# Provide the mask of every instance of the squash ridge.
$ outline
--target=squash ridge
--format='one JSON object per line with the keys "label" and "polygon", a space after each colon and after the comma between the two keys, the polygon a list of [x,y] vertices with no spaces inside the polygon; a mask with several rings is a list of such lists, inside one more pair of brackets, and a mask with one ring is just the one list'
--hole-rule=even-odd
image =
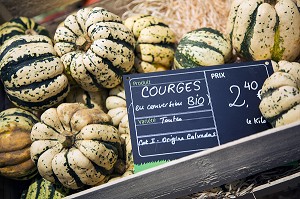
{"label": "squash ridge", "polygon": [[[102,83],[98,82],[99,81],[101,80],[99,80],[97,79],[94,74],[90,72],[90,71],[86,69],[86,72],[88,76],[92,79],[93,85],[94,83],[97,88],[102,88],[100,89],[105,88],[102,84]],[[102,80],[101,82],[103,82],[104,83],[106,80]],[[120,78],[122,77],[118,76],[119,79],[122,79]]]}
{"label": "squash ridge", "polygon": [[61,92],[56,95],[50,97],[42,101],[36,102],[32,102],[28,103],[27,101],[22,100],[15,96],[11,95],[8,92],[7,94],[8,98],[12,101],[19,106],[20,106],[27,109],[39,110],[42,106],[43,107],[42,109],[49,106],[50,104],[53,105],[57,103],[58,103],[59,100],[58,99],[62,98],[67,94],[69,90],[69,86],[67,84],[66,86]]}
{"label": "squash ridge", "polygon": [[85,186],[84,185],[74,170],[70,167],[68,158],[68,154],[70,150],[71,149],[67,149],[66,153],[64,155],[66,162],[67,163],[65,163],[68,168],[67,174],[68,173],[69,173],[75,181],[76,185],[79,187]]}
{"label": "squash ridge", "polygon": [[45,86],[47,88],[48,85],[54,82],[56,82],[57,78],[61,76],[63,74],[59,74],[54,77],[38,82],[34,82],[28,85],[23,85],[19,87],[11,86],[13,87],[7,87],[5,88],[11,91],[18,91],[23,92],[20,90],[31,89],[39,89],[43,86]]}
{"label": "squash ridge", "polygon": [[[43,40],[35,41],[36,40],[29,41],[25,39],[22,39],[14,41],[7,46],[2,46],[0,57],[0,60],[4,59],[3,58],[10,50],[15,48],[19,46],[35,43],[37,44],[40,43],[48,43],[50,45],[48,41],[47,40]],[[2,48],[5,47],[4,49]]]}
{"label": "squash ridge", "polygon": [[257,6],[254,11],[250,16],[250,22],[245,33],[245,35],[242,42],[241,43],[241,53],[245,58],[249,59],[253,59],[249,47],[250,49],[251,40],[247,38],[251,38],[251,37],[254,33],[254,27],[256,23],[256,19],[258,8],[260,5],[258,2]]}
{"label": "squash ridge", "polygon": [[[53,61],[56,56],[49,53],[50,54],[43,54],[43,55],[36,58],[35,57],[31,57],[28,59],[26,59],[17,63],[8,63],[1,68],[1,72],[0,72],[3,83],[4,82],[8,81],[9,82],[14,78],[16,78],[16,74],[15,73],[23,68],[23,67],[28,66],[32,63],[38,62]],[[41,78],[40,81],[43,81]]]}

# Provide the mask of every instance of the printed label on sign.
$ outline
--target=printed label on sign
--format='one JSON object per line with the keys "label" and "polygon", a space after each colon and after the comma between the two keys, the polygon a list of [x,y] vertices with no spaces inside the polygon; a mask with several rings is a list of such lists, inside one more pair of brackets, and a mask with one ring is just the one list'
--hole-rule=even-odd
{"label": "printed label on sign", "polygon": [[260,61],[253,62],[187,69],[141,74],[124,75],[124,82],[128,112],[133,154],[135,167],[135,172],[200,151],[217,146],[270,128],[271,127],[262,116],[259,110],[260,96],[261,88],[264,82],[273,72],[271,61]]}

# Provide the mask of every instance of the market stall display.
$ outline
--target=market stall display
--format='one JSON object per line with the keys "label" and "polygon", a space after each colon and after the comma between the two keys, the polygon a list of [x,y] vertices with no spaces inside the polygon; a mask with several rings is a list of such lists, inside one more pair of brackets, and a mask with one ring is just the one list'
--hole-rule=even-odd
{"label": "market stall display", "polygon": [[[104,196],[109,196],[109,186],[120,183],[121,187],[116,190],[116,196],[121,193],[127,183],[121,180],[129,179],[130,191],[137,188],[131,183],[140,182],[145,188],[149,185],[150,191],[153,187],[141,179],[143,174],[135,178],[127,108],[123,83],[123,75],[135,73],[146,73],[224,64],[228,63],[261,60],[274,60],[274,74],[267,79],[262,89],[260,109],[265,119],[273,125],[274,129],[256,137],[266,141],[269,134],[285,131],[293,135],[299,121],[300,101],[299,89],[300,27],[300,2],[296,0],[282,0],[274,1],[252,0],[243,1],[239,0],[228,1],[216,0],[211,1],[193,0],[184,1],[170,0],[164,1],[154,0],[112,1],[104,0],[97,4],[78,9],[60,17],[55,23],[55,30],[49,33],[44,25],[37,24],[33,18],[17,16],[0,26],[0,40],[2,41],[0,51],[0,78],[4,88],[0,99],[8,98],[20,113],[16,112],[14,124],[10,126],[5,125],[12,120],[0,119],[4,130],[0,129],[0,144],[5,136],[27,124],[26,130],[31,133],[31,140],[23,139],[28,151],[31,144],[31,166],[29,170],[23,169],[22,175],[2,175],[20,182],[33,178],[37,170],[43,178],[31,184],[28,193],[39,189],[41,197],[52,198],[48,194],[57,184],[71,190],[62,196],[84,192],[104,184],[107,189],[103,191]],[[224,179],[237,181],[224,181],[223,188],[216,181],[208,182],[198,190],[195,186],[199,184],[199,180],[189,187],[187,178],[182,184],[183,190],[174,189],[174,194],[180,196],[184,190],[201,192],[193,194],[189,193],[192,198],[211,196],[239,196],[250,192],[257,184],[250,177],[257,178],[254,174],[263,175],[259,169],[251,170],[243,160],[243,156],[238,154],[241,173],[236,176],[244,179],[236,179],[220,174]],[[201,165],[206,168],[205,160],[216,159],[217,153],[213,150],[194,160],[186,159],[193,166]],[[145,196],[165,197],[167,194],[157,186],[157,193],[145,191]],[[279,161],[273,165],[268,161],[261,169],[271,169],[287,161],[277,157]],[[247,144],[255,140],[252,136],[250,141],[236,142],[237,148],[252,150]],[[6,155],[6,159],[0,160],[0,174],[3,165],[16,159]],[[167,178],[177,179],[175,175],[171,175],[174,165],[170,164],[171,172],[166,174]],[[292,167],[283,167],[296,171],[300,162],[295,161]],[[148,172],[144,174],[147,179],[157,178],[156,173],[152,178]],[[224,148],[231,152],[236,150],[227,144]],[[185,163],[179,161],[174,163],[186,168]],[[298,160],[287,154],[288,160]],[[24,114],[28,116],[26,121],[22,122]],[[11,110],[5,105],[0,104],[4,109]],[[226,169],[220,164],[216,164],[218,168]],[[178,169],[178,176],[185,177]],[[48,187],[43,196],[43,187]],[[247,172],[252,175],[246,180]],[[223,155],[229,155],[218,148]],[[200,175],[194,174],[204,178],[207,174]],[[267,146],[270,151],[275,147]],[[230,155],[229,160],[236,160]],[[171,185],[178,188],[175,182]],[[283,145],[279,149],[287,149]],[[271,162],[276,159],[272,155]],[[252,157],[263,158],[258,155]]]}

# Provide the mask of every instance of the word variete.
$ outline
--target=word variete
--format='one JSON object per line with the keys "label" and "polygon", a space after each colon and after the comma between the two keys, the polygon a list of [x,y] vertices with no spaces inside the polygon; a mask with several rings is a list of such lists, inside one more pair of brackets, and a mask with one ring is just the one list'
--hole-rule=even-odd
{"label": "word variete", "polygon": [[260,96],[261,88],[266,78],[270,76],[273,72],[272,66],[270,61],[260,61],[254,62],[195,68],[153,73],[124,75],[124,83],[128,110],[128,114],[135,167],[152,162],[164,162],[179,158],[193,153],[220,145],[270,128],[270,126],[264,119],[259,110]]}

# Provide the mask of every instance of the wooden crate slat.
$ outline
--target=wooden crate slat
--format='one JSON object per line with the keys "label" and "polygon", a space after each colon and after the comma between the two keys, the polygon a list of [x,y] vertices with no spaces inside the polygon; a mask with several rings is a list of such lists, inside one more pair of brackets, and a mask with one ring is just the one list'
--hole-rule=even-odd
{"label": "wooden crate slat", "polygon": [[130,176],[119,180],[86,190],[68,197],[69,198],[83,198],[87,199],[98,198],[120,198],[124,199],[129,198],[174,198],[198,192],[205,190],[259,173],[285,164],[300,159],[300,121],[292,124],[269,130],[259,133],[204,151],[173,161],[157,167]]}

